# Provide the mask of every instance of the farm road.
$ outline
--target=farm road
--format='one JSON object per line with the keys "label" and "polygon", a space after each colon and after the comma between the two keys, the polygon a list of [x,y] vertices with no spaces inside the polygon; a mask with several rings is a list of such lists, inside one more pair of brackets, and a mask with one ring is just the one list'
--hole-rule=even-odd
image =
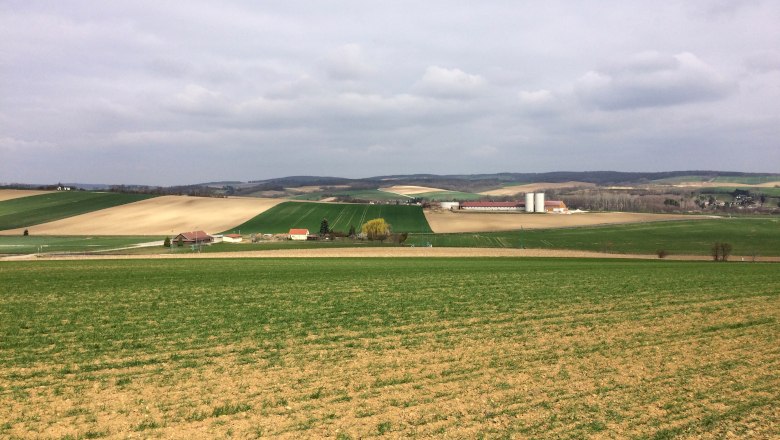
{"label": "farm road", "polygon": [[[381,258],[428,257],[536,257],[559,258],[604,258],[627,259],[659,259],[655,254],[624,254],[581,251],[538,249],[476,248],[463,248],[443,247],[437,248],[415,247],[373,247],[369,248],[300,249],[290,249],[259,251],[202,253],[198,254],[117,255],[72,255],[42,256],[30,255],[3,257],[0,261],[21,260],[68,260],[91,259],[156,259],[207,258]],[[711,257],[703,255],[668,255],[666,260],[694,260],[703,261],[710,260]],[[753,256],[730,256],[730,262],[753,262]],[[780,262],[780,257],[757,257],[755,261],[768,262]]]}

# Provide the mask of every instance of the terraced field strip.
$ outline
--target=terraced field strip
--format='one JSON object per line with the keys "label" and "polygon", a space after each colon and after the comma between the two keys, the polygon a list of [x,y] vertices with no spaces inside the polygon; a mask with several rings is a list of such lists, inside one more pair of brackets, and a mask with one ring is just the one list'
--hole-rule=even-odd
{"label": "terraced field strip", "polygon": [[776,438],[780,433],[777,417],[780,404],[780,273],[775,264],[733,264],[591,260],[477,259],[415,259],[118,261],[0,263],[0,335],[0,438],[198,437],[361,438],[371,437],[548,438]]}
{"label": "terraced field strip", "polygon": [[780,256],[780,219],[766,217],[761,218],[703,219],[687,221],[673,221],[559,229],[536,229],[495,232],[445,234],[412,234],[405,244],[459,247],[495,247],[565,249],[623,253],[653,254],[662,249],[672,254],[691,255],[709,255],[714,242],[732,243],[734,255]]}
{"label": "terraced field strip", "polygon": [[155,197],[155,195],[72,191],[65,192],[54,192],[2,201],[0,201],[0,230],[28,227],[90,212],[139,201]]}
{"label": "terraced field strip", "polygon": [[431,232],[421,207],[417,206],[372,204],[318,203],[290,202],[284,202],[268,210],[246,222],[229,230],[240,230],[244,233],[286,233],[292,228],[306,228],[312,233],[317,233],[324,218],[328,219],[330,229],[347,232],[353,225],[358,231],[362,224],[373,218],[385,218],[392,226],[394,232]]}

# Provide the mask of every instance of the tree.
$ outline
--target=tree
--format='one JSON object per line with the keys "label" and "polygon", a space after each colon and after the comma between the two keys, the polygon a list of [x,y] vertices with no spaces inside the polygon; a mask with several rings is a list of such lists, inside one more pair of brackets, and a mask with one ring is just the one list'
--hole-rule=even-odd
{"label": "tree", "polygon": [[732,251],[732,246],[730,243],[720,242],[715,242],[711,249],[711,254],[714,261],[727,261]]}
{"label": "tree", "polygon": [[28,229],[25,229],[23,232],[23,236],[29,236],[29,232]]}
{"label": "tree", "polygon": [[732,245],[729,243],[721,243],[721,261],[727,261],[729,256],[730,256],[732,249]]}
{"label": "tree", "polygon": [[715,242],[712,247],[711,250],[711,254],[712,256],[714,261],[719,261],[720,257],[721,247],[721,243],[719,242]]}
{"label": "tree", "polygon": [[170,237],[166,237],[164,240],[163,246],[167,248],[171,247],[171,241]]}
{"label": "tree", "polygon": [[328,221],[325,217],[323,219],[320,226],[319,235],[323,236],[327,235],[330,231]]}
{"label": "tree", "polygon": [[354,238],[356,234],[355,226],[351,224],[348,234],[349,237]]}
{"label": "tree", "polygon": [[369,240],[382,240],[386,239],[389,234],[391,229],[389,224],[382,218],[369,220],[369,221],[362,225],[361,231],[366,235]]}

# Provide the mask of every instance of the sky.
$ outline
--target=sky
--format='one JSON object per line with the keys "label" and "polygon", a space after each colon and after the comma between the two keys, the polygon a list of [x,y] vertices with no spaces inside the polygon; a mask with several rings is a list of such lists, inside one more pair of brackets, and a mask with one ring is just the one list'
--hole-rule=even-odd
{"label": "sky", "polygon": [[780,2],[775,0],[595,1],[308,1],[135,1],[127,2],[4,0],[0,2],[0,183],[86,183],[170,185],[229,180],[247,181],[294,175],[354,177],[419,173],[449,174],[506,172],[719,170],[780,173]]}

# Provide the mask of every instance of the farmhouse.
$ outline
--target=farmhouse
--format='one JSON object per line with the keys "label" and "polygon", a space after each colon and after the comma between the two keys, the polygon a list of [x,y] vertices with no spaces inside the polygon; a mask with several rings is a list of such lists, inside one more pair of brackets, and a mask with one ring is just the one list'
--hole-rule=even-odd
{"label": "farmhouse", "polygon": [[307,240],[309,234],[309,230],[307,229],[290,229],[289,232],[289,236],[291,240],[303,240],[303,241]]}
{"label": "farmhouse", "polygon": [[175,237],[172,241],[173,243],[194,244],[209,244],[213,242],[213,237],[206,233],[205,231],[200,230],[198,231],[182,232]]}
{"label": "farmhouse", "polygon": [[238,243],[242,242],[243,238],[240,234],[227,234],[223,236],[223,241],[227,243]]}

